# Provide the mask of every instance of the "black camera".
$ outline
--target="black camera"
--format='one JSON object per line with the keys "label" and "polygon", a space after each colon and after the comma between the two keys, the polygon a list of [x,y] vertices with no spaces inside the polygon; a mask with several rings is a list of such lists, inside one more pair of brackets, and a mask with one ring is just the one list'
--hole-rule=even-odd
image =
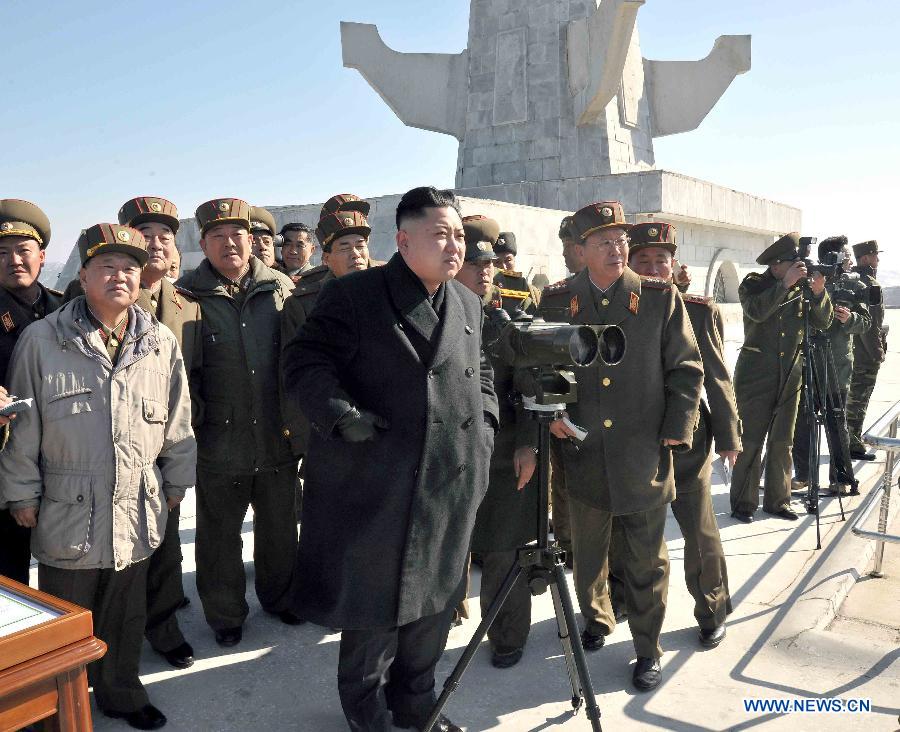
{"label": "black camera", "polygon": [[880,305],[882,301],[881,286],[866,286],[860,280],[859,274],[852,272],[843,272],[834,279],[832,285],[829,289],[830,298],[835,306],[842,306],[850,308],[856,304],[875,305]]}
{"label": "black camera", "polygon": [[818,273],[822,275],[827,279],[833,279],[838,277],[842,272],[842,265],[843,259],[840,252],[828,252],[823,254],[819,262],[815,262],[810,258],[812,249],[817,243],[817,237],[800,237],[799,241],[798,258],[804,262],[809,276]]}

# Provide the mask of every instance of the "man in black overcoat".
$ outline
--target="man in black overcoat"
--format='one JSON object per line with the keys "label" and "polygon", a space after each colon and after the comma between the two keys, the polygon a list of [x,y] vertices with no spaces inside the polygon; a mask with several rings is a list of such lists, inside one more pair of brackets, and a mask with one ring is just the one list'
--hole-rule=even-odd
{"label": "man in black overcoat", "polygon": [[[394,725],[422,729],[435,700],[433,672],[446,642],[453,609],[462,598],[467,551],[478,507],[485,493],[498,413],[491,368],[481,352],[482,304],[473,293],[452,279],[461,266],[465,244],[458,202],[451,192],[419,187],[403,195],[397,210],[397,252],[385,267],[363,270],[327,283],[312,313],[284,353],[285,398],[295,401],[308,417],[311,427],[295,588],[298,613],[317,624],[342,628],[338,680],[341,702],[351,730],[386,732]],[[443,716],[434,729],[446,732],[460,729]]]}

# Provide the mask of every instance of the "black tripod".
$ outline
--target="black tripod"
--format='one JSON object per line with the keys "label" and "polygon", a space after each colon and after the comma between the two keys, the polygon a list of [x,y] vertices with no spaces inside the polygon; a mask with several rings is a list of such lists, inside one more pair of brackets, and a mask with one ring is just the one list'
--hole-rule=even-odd
{"label": "black tripod", "polygon": [[[803,291],[804,313],[804,337],[801,344],[803,364],[803,407],[806,412],[806,422],[809,427],[809,450],[807,466],[809,483],[805,502],[807,513],[816,516],[817,549],[821,548],[819,500],[821,496],[819,488],[819,466],[821,434],[824,427],[830,458],[830,472],[836,483],[851,485],[850,495],[859,495],[858,482],[854,475],[846,429],[840,429],[845,417],[845,396],[838,383],[830,341],[824,333],[813,330],[809,322],[810,292],[806,286]],[[846,520],[840,492],[837,493],[842,521]]]}
{"label": "black tripod", "polygon": [[[518,548],[517,556],[502,585],[445,684],[441,694],[422,732],[430,732],[452,693],[456,691],[463,675],[517,580],[524,574],[533,596],[543,594],[549,587],[552,596],[560,641],[563,650],[572,691],[571,704],[576,713],[584,702],[593,732],[601,732],[600,711],[596,701],[584,653],[579,640],[577,622],[566,580],[564,568],[564,553],[555,542],[549,543],[550,423],[562,417],[563,404],[575,400],[570,389],[574,389],[574,378],[569,372],[559,372],[552,369],[532,369],[538,383],[557,384],[545,394],[555,399],[557,403],[528,405],[527,409],[539,425],[538,460],[539,481],[537,544]],[[559,388],[560,381],[566,382],[563,388]],[[547,401],[539,396],[538,402]]]}

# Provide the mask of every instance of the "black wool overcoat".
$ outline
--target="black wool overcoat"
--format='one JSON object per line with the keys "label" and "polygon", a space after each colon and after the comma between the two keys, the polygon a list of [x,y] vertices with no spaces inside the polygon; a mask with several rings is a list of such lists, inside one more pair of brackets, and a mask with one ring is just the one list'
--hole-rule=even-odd
{"label": "black wool overcoat", "polygon": [[[295,588],[297,610],[309,620],[336,628],[364,628],[403,625],[442,611],[461,598],[468,548],[477,510],[486,491],[494,431],[498,419],[491,367],[481,351],[482,302],[457,281],[446,282],[440,322],[419,281],[397,253],[386,266],[352,273],[325,285],[310,316],[284,352],[285,397],[296,401],[311,423],[312,431],[308,450]],[[352,407],[373,412],[386,419],[389,425],[374,442],[348,443],[338,435],[334,424]]]}

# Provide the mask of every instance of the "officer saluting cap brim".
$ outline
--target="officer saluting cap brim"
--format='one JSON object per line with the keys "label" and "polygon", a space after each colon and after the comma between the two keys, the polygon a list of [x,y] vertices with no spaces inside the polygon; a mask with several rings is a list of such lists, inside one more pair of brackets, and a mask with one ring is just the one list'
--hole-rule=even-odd
{"label": "officer saluting cap brim", "polygon": [[25,200],[13,199],[0,199],[0,238],[11,236],[19,236],[34,239],[39,245],[41,249],[45,249],[50,239],[51,229],[49,221],[46,215],[38,206]]}
{"label": "officer saluting cap brim", "polygon": [[784,235],[760,254],[755,261],[759,264],[766,266],[780,262],[787,261],[793,261],[799,258],[800,236],[798,232],[792,232]]}

